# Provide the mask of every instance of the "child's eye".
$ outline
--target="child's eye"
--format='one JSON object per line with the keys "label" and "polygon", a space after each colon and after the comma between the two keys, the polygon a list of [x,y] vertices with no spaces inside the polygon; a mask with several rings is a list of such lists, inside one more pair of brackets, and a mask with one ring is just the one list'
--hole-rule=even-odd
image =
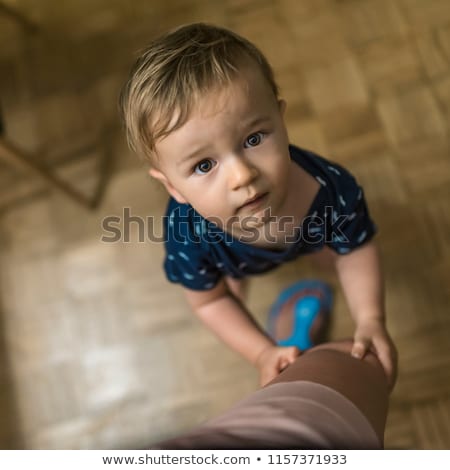
{"label": "child's eye", "polygon": [[205,159],[198,163],[194,168],[195,173],[199,174],[203,174],[207,173],[212,169],[214,165],[213,161],[209,159]]}
{"label": "child's eye", "polygon": [[264,133],[262,132],[256,132],[258,133],[254,133],[247,137],[246,141],[245,139],[244,147],[248,148],[250,147],[254,147],[260,144],[264,137]]}

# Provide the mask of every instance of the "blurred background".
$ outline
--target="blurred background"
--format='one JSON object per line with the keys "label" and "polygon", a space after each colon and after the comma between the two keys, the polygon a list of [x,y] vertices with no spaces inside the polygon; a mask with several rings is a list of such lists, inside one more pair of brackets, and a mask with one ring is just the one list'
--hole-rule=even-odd
{"label": "blurred background", "polygon": [[[273,65],[282,95],[288,101],[287,120],[291,142],[315,151],[350,168],[364,187],[377,226],[386,276],[389,326],[400,353],[400,376],[392,398],[386,434],[386,448],[417,449],[450,448],[450,210],[449,127],[450,105],[450,2],[444,0],[168,0],[0,0],[0,108],[3,123],[0,150],[0,448],[59,449],[136,448],[179,433],[217,414],[258,387],[256,371],[215,339],[189,312],[179,287],[168,283],[162,271],[163,245],[139,239],[139,223],[132,223],[129,242],[102,243],[102,220],[108,216],[122,217],[125,207],[134,216],[149,217],[153,232],[161,234],[160,216],[164,213],[167,196],[147,175],[146,166],[128,151],[117,113],[117,95],[139,50],[161,32],[187,22],[205,21],[228,27],[258,44]],[[249,307],[263,325],[269,307],[282,288],[301,278],[319,276],[328,279],[336,288],[336,304],[331,338],[350,337],[354,328],[335,278],[312,264],[305,257],[251,281]]]}

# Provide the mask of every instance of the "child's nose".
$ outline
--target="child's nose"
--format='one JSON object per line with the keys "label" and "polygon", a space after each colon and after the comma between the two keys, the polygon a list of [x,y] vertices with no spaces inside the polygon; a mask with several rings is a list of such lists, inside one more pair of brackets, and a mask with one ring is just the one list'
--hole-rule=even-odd
{"label": "child's nose", "polygon": [[240,157],[237,157],[230,163],[229,174],[230,189],[235,190],[248,185],[260,174],[257,168],[245,159]]}

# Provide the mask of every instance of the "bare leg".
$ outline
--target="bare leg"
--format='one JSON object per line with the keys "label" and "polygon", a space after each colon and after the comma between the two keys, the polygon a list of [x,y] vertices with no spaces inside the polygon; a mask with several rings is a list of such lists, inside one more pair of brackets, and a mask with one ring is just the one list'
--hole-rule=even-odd
{"label": "bare leg", "polygon": [[245,279],[236,279],[226,275],[225,280],[228,288],[234,296],[238,299],[243,303],[245,303],[247,294],[248,286],[248,279],[244,278]]}
{"label": "bare leg", "polygon": [[308,258],[312,262],[314,266],[324,273],[332,274],[335,273],[335,264],[338,254],[331,249],[326,246],[319,251],[318,251],[311,254],[307,255],[307,260]]}
{"label": "bare leg", "polygon": [[348,398],[366,417],[382,442],[383,438],[388,406],[388,388],[387,381],[380,363],[374,354],[368,353],[363,360],[353,358],[350,353],[353,342],[349,340],[322,344],[306,351],[290,366],[283,371],[278,377],[268,384],[301,380],[315,382],[331,388]]}

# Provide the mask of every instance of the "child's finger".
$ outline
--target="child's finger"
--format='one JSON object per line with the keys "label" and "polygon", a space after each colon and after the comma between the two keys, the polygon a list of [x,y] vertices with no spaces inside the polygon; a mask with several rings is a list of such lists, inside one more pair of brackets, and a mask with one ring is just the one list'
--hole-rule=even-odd
{"label": "child's finger", "polygon": [[395,381],[394,378],[394,374],[393,367],[391,361],[389,357],[382,354],[381,353],[378,357],[387,376],[389,389],[392,389]]}
{"label": "child's finger", "polygon": [[356,358],[358,359],[362,359],[365,355],[369,347],[369,342],[364,340],[355,340],[352,348],[351,355]]}
{"label": "child's finger", "polygon": [[300,349],[294,346],[288,348],[288,355],[289,363],[291,363],[295,361],[296,359],[301,353]]}
{"label": "child's finger", "polygon": [[287,347],[285,353],[281,359],[280,363],[281,365],[281,370],[285,369],[287,366],[295,362],[297,358],[300,354],[300,350],[296,347]]}
{"label": "child's finger", "polygon": [[395,384],[396,378],[396,360],[392,356],[389,348],[384,346],[379,346],[377,349],[377,355],[380,362],[384,370],[388,380],[389,389],[391,390]]}

